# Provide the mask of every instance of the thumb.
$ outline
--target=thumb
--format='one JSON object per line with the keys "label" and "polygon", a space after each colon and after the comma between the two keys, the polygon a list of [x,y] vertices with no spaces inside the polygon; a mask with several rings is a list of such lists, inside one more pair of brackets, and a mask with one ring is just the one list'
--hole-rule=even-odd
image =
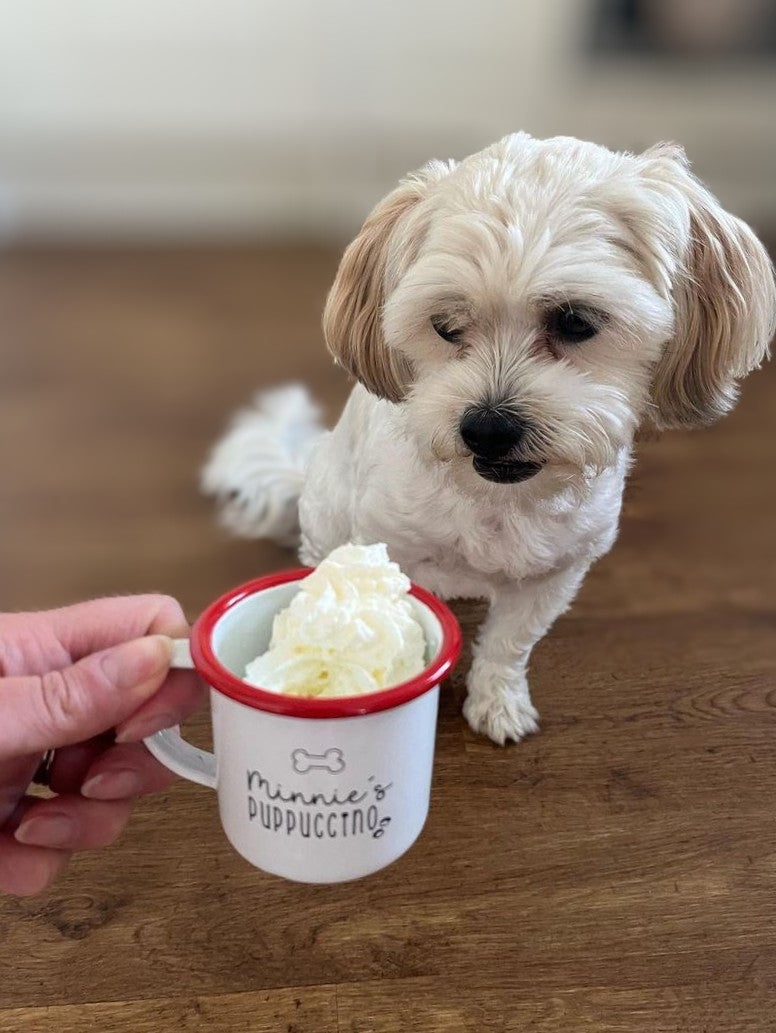
{"label": "thumb", "polygon": [[91,655],[64,670],[51,672],[42,676],[0,678],[0,757],[22,756],[83,741],[106,731],[125,719],[158,690],[168,673],[171,659],[171,640],[164,636],[154,635],[137,639]]}

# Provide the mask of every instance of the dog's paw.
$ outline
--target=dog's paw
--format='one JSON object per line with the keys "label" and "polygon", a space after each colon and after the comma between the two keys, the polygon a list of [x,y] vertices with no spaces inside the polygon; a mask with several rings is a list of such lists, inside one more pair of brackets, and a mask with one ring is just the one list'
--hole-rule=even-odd
{"label": "dog's paw", "polygon": [[479,659],[474,661],[468,680],[468,695],[463,708],[463,714],[473,731],[487,736],[496,743],[503,746],[509,739],[516,742],[539,730],[538,713],[531,702],[525,674],[518,673],[507,667]]}

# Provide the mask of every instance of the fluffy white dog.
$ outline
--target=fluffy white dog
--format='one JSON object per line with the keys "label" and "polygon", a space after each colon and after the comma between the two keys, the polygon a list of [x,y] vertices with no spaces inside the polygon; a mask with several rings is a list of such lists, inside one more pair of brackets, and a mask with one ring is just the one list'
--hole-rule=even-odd
{"label": "fluffy white dog", "polygon": [[707,425],[732,409],[739,379],[761,363],[767,352],[776,310],[773,270],[763,247],[747,225],[727,213],[689,170],[682,148],[663,143],[638,156],[567,138],[539,140],[519,132],[458,163],[433,161],[407,178],[375,208],[344,255],[323,314],[326,343],[338,362],[359,380],[334,431],[322,432],[312,405],[301,387],[260,396],[217,446],[203,476],[205,490],[221,498],[223,521],[239,534],[300,541],[303,562],[314,565],[343,542],[387,542],[392,556],[414,580],[444,597],[485,597],[492,605],[476,644],[464,712],[471,727],[501,744],[538,729],[526,675],[531,649],[572,601],[590,565],[614,543],[635,430],[643,423],[666,428]]}

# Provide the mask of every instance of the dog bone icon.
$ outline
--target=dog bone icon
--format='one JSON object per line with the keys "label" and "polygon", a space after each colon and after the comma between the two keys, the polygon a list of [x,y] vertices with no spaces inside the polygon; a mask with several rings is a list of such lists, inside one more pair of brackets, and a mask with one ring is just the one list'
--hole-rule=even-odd
{"label": "dog bone icon", "polygon": [[294,771],[298,773],[306,773],[313,769],[326,770],[333,774],[338,774],[345,770],[345,763],[343,751],[337,748],[331,748],[321,755],[312,754],[304,749],[296,749],[291,756]]}

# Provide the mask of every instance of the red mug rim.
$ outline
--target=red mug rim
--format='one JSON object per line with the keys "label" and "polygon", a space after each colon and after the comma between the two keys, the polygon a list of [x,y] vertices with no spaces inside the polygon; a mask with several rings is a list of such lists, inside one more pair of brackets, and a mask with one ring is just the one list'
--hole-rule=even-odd
{"label": "red mug rim", "polygon": [[303,568],[254,579],[227,592],[208,607],[194,624],[191,637],[191,653],[196,669],[212,688],[234,700],[255,709],[292,717],[317,719],[362,716],[397,707],[422,695],[437,686],[453,669],[461,653],[462,633],[456,617],[443,602],[425,589],[413,584],[410,594],[431,611],[441,624],[442,640],[437,657],[416,677],[399,685],[362,696],[315,698],[288,696],[251,686],[233,674],[216,659],[212,644],[213,633],[217,624],[230,609],[248,597],[277,586],[301,580],[312,573],[312,568]]}

